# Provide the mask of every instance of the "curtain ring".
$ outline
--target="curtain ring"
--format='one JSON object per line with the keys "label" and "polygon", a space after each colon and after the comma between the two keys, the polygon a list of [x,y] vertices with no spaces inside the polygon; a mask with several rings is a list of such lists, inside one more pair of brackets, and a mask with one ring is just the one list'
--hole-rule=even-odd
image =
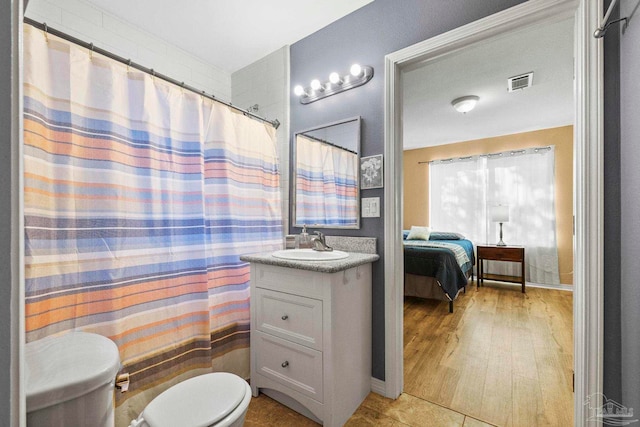
{"label": "curtain ring", "polygon": [[92,43],[89,44],[90,54],[90,59],[92,59],[93,58],[94,44]]}
{"label": "curtain ring", "polygon": [[46,23],[46,22],[43,23],[44,31],[45,40],[48,44],[49,41],[48,36],[48,27]]}
{"label": "curtain ring", "polygon": [[150,73],[152,77],[153,80],[155,77],[155,71],[154,69],[150,69]]}
{"label": "curtain ring", "polygon": [[127,72],[131,71],[130,70],[131,64],[132,64],[132,60],[130,59],[128,59],[127,64]]}

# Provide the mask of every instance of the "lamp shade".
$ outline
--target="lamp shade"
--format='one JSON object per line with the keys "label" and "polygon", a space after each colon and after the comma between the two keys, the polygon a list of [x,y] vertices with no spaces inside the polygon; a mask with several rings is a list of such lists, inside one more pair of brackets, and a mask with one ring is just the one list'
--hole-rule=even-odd
{"label": "lamp shade", "polygon": [[493,222],[499,222],[503,223],[505,222],[509,222],[509,205],[499,205],[497,206],[492,206],[490,209],[490,217]]}

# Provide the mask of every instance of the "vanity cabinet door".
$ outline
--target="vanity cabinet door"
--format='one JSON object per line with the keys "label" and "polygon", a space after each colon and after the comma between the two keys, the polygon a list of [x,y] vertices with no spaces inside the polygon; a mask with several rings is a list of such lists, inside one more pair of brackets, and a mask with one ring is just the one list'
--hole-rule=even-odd
{"label": "vanity cabinet door", "polygon": [[260,332],[256,332],[256,342],[257,346],[255,353],[256,372],[307,396],[321,403],[323,402],[323,364],[321,352]]}
{"label": "vanity cabinet door", "polygon": [[302,345],[318,350],[322,350],[323,323],[322,310],[322,301],[281,292],[278,292],[260,288],[255,288],[252,303],[257,304],[257,314],[256,325],[259,330]]}

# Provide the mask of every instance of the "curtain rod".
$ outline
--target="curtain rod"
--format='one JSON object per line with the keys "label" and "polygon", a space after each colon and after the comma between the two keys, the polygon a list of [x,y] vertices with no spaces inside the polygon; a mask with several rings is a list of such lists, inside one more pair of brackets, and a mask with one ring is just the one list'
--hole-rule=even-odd
{"label": "curtain rod", "polygon": [[628,22],[629,22],[627,17],[622,18],[614,20],[610,22],[609,21],[610,16],[618,0],[612,0],[599,27],[594,31],[593,36],[596,38],[600,38],[604,37],[609,27],[613,24],[623,21],[626,21],[623,27],[623,31]]}
{"label": "curtain rod", "polygon": [[349,149],[330,142],[325,140],[308,135],[304,133],[296,134],[298,135],[302,135],[305,137],[318,142],[326,144],[331,146],[357,155],[358,153],[355,151]]}
{"label": "curtain rod", "polygon": [[553,147],[549,146],[545,146],[543,147],[534,147],[523,149],[503,151],[503,152],[492,153],[475,155],[476,156],[467,156],[455,158],[437,159],[432,160],[428,161],[419,161],[418,164],[426,164],[436,162],[448,162],[466,160],[472,159],[474,157],[489,157],[500,156],[506,153],[514,155],[515,154],[520,154],[525,152],[528,150],[532,150],[536,153],[541,150],[549,150]]}
{"label": "curtain rod", "polygon": [[45,23],[41,23],[30,18],[24,16],[24,22],[46,33],[56,36],[109,58],[168,82],[185,89],[227,106],[239,112],[248,117],[271,125],[276,129],[282,124],[276,119],[272,121],[226,102],[217,98],[212,94],[207,94],[204,90],[200,90],[163,74],[156,72],[154,69],[145,67],[104,49],[97,47],[92,43],[88,43],[75,37],[50,27]]}

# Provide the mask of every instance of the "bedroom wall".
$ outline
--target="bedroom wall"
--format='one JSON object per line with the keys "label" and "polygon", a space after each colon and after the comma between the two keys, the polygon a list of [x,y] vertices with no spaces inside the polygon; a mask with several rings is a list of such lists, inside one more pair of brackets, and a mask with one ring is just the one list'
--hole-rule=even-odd
{"label": "bedroom wall", "polygon": [[[291,106],[291,133],[323,124],[358,115],[362,117],[362,132],[361,151],[363,156],[381,154],[384,150],[384,56],[403,48],[521,3],[524,0],[487,0],[479,1],[457,0],[377,0],[292,45],[290,50],[291,72],[291,87],[300,84],[307,86],[313,78],[327,78],[332,71],[347,72],[353,62],[373,66],[375,73],[373,79],[364,86],[306,105],[300,104],[298,98],[292,93],[289,101]],[[377,238],[377,249],[381,259],[373,265],[372,337],[373,363],[372,376],[384,380],[384,211],[379,218],[363,218],[361,230],[325,230],[330,235],[368,236]],[[383,189],[362,190],[361,197],[379,197],[384,208]],[[290,227],[290,232],[299,233],[301,229]]]}
{"label": "bedroom wall", "polygon": [[404,186],[404,207],[403,228],[408,229],[413,225],[429,225],[429,164],[417,164],[425,161],[499,152],[509,150],[551,145],[555,145],[556,211],[560,283],[573,285],[573,125],[542,130],[462,142],[433,147],[404,151],[404,181],[413,184]]}

